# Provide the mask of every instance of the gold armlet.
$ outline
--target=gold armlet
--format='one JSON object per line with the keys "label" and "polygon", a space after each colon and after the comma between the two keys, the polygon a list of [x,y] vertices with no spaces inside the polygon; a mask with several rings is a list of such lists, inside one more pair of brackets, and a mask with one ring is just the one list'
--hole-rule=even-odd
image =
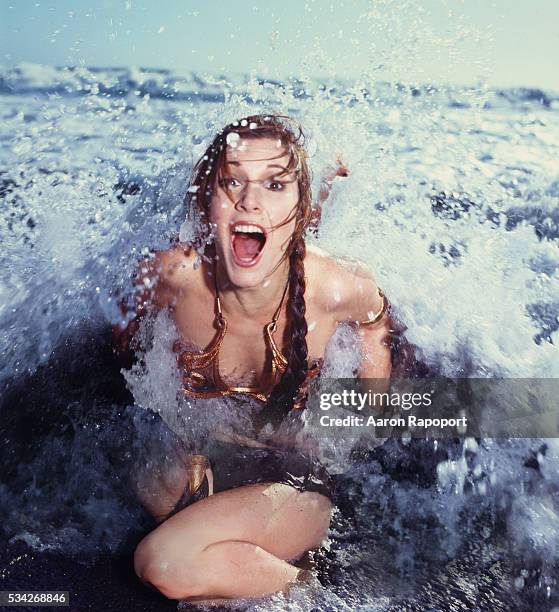
{"label": "gold armlet", "polygon": [[384,294],[379,287],[378,292],[382,300],[382,305],[378,313],[377,313],[371,318],[367,320],[362,321],[358,321],[358,326],[363,326],[372,325],[379,321],[384,315],[387,310],[388,306],[388,302]]}
{"label": "gold armlet", "polygon": [[190,455],[187,470],[187,487],[189,495],[192,496],[199,490],[202,485],[207,474],[207,471],[211,469],[208,459],[204,455],[198,454]]}

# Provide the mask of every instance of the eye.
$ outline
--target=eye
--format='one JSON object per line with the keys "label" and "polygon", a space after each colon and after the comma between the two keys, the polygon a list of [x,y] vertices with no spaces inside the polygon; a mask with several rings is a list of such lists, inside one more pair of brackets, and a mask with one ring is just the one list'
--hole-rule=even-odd
{"label": "eye", "polygon": [[225,177],[220,180],[220,184],[223,188],[230,189],[234,188],[242,186],[241,185],[241,183],[236,178],[232,177]]}
{"label": "eye", "polygon": [[274,180],[272,180],[268,182],[268,189],[274,191],[282,191],[284,188],[284,183],[280,181]]}

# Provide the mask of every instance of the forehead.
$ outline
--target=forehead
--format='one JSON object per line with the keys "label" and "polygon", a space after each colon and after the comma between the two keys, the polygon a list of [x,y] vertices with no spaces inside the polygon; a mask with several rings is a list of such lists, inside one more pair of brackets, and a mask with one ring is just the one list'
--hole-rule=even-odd
{"label": "forehead", "polygon": [[269,164],[275,164],[287,167],[290,160],[290,154],[286,147],[279,138],[244,138],[240,135],[234,132],[227,135],[226,162],[236,166],[242,166],[247,168],[265,166]]}

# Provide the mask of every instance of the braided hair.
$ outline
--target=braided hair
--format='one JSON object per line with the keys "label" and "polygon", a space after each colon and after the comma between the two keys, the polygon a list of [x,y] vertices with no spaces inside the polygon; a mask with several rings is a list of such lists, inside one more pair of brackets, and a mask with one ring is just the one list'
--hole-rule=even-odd
{"label": "braided hair", "polygon": [[225,169],[227,141],[228,135],[234,133],[244,138],[278,138],[289,154],[288,172],[296,172],[299,191],[299,199],[293,213],[273,230],[296,220],[295,228],[285,252],[272,273],[288,258],[289,262],[289,287],[287,307],[287,324],[286,335],[291,341],[287,356],[288,365],[282,377],[273,390],[264,409],[259,414],[257,428],[271,421],[275,426],[288,413],[297,397],[298,391],[308,374],[308,356],[305,293],[306,284],[304,266],[306,251],[304,235],[311,222],[312,214],[311,177],[304,145],[304,135],[300,126],[289,117],[277,115],[252,115],[228,125],[218,134],[194,167],[192,178],[187,194],[186,202],[189,218],[197,224],[199,232],[191,243],[202,256],[206,246],[212,242],[212,229],[209,222],[210,207],[215,186]]}
{"label": "braided hair", "polygon": [[308,371],[308,348],[306,338],[308,331],[306,319],[306,306],[304,297],[306,286],[304,270],[304,260],[306,252],[304,237],[298,237],[290,256],[289,279],[289,298],[287,307],[288,317],[288,336],[291,340],[288,356],[288,365],[280,381],[274,388],[268,399],[267,405],[259,414],[256,421],[257,430],[263,426],[270,422],[276,427],[292,407],[295,400],[299,400],[298,391],[306,379]]}

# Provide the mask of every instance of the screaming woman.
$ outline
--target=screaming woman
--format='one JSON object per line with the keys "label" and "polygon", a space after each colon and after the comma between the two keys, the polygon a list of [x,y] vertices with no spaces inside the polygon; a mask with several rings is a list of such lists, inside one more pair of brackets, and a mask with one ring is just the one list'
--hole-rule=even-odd
{"label": "screaming woman", "polygon": [[[247,395],[262,404],[261,421],[276,423],[290,411],[304,411],[308,381],[320,374],[325,348],[340,322],[354,325],[362,345],[359,377],[389,379],[391,371],[390,326],[386,299],[363,263],[342,263],[322,250],[305,244],[305,233],[315,227],[334,175],[345,176],[347,171],[340,162],[312,205],[310,173],[301,130],[291,118],[256,114],[224,127],[195,166],[187,196],[189,209],[201,221],[206,249],[200,263],[199,244],[179,243],[141,263],[136,279],[136,318],[126,326],[115,326],[117,349],[125,353],[142,317],[167,309],[177,328],[176,356],[185,395],[196,399]],[[196,601],[223,598],[257,597],[286,589],[291,583],[309,578],[308,572],[293,564],[307,551],[320,547],[328,532],[332,508],[331,484],[325,468],[307,456],[303,450],[238,436],[231,438],[216,435],[212,452],[187,456],[183,469],[173,473],[155,494],[138,489],[140,500],[158,524],[137,546],[133,563],[140,579],[169,598]]]}

